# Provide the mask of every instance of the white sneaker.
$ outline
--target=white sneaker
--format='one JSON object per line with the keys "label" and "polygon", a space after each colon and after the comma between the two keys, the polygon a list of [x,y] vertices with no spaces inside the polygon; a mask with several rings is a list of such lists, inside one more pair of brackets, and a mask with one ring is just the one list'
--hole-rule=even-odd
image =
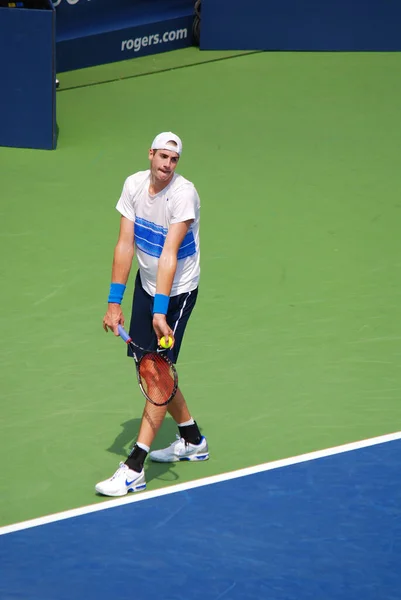
{"label": "white sneaker", "polygon": [[137,492],[146,489],[146,484],[144,470],[142,470],[140,474],[132,470],[125,464],[121,462],[119,467],[111,478],[98,483],[95,487],[95,490],[99,493],[106,496],[121,496],[125,495],[129,492]]}
{"label": "white sneaker", "polygon": [[177,435],[177,440],[168,447],[167,448],[150,452],[149,456],[152,461],[157,462],[167,462],[190,461],[200,461],[207,460],[209,457],[208,446],[206,438],[202,436],[201,441],[198,445],[192,444],[187,442],[182,438]]}

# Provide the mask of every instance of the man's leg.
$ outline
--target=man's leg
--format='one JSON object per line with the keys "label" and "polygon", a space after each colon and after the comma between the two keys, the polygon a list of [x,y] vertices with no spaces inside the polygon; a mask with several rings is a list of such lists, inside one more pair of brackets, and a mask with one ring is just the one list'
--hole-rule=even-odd
{"label": "man's leg", "polygon": [[140,427],[137,439],[137,443],[151,447],[155,437],[165,417],[167,410],[178,424],[185,422],[191,419],[185,400],[179,388],[178,389],[176,395],[169,405],[163,406],[157,406],[153,405],[149,402],[146,402],[143,413]]}
{"label": "man's leg", "polygon": [[[201,434],[197,424],[192,417],[187,405],[184,396],[179,388],[173,401],[169,404],[167,409],[177,424],[179,429],[180,439],[173,443],[167,448],[151,452],[150,457],[152,460],[160,462],[174,462],[178,460],[205,460],[209,457],[206,439]],[[196,302],[198,290],[179,295],[170,299],[169,311],[167,317],[168,322],[174,333],[175,339],[175,343],[174,347],[168,354],[169,358],[176,364],[181,344],[188,321]]]}
{"label": "man's leg", "polygon": [[[176,395],[169,405],[163,406],[156,406],[146,402],[136,443],[130,455],[125,463],[131,469],[138,472],[142,470],[144,461],[168,411],[176,422],[179,428],[180,434],[187,444],[201,445],[202,437],[197,425],[190,415],[185,399],[180,389],[178,388]],[[153,452],[151,458],[155,461],[155,455]],[[204,449],[202,446],[202,454],[204,454]]]}
{"label": "man's leg", "polygon": [[[121,496],[126,494],[130,491],[136,492],[146,488],[143,465],[150,448],[145,442],[141,444],[138,440],[125,463],[121,463],[118,469],[110,479],[100,482],[95,486],[96,492],[109,496]],[[130,335],[135,343],[147,349],[156,349],[157,343],[152,325],[152,314],[153,298],[142,288],[139,271],[136,276],[130,327]],[[142,422],[149,428],[143,435],[145,440],[152,440],[149,431],[153,431],[153,438],[160,426],[166,412],[166,407],[152,407],[159,411],[148,413],[149,406],[145,406]],[[127,352],[130,356],[130,348]]]}

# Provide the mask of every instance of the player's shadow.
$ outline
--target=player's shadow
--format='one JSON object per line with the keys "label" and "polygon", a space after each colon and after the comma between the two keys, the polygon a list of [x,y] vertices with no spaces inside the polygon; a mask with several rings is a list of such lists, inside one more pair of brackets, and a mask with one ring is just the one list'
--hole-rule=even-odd
{"label": "player's shadow", "polygon": [[[124,461],[127,457],[129,452],[135,443],[137,434],[139,430],[141,419],[131,419],[121,423],[122,430],[117,436],[114,441],[106,451],[117,455]],[[155,463],[148,459],[146,462],[146,478],[147,482],[156,479],[168,483],[174,483],[179,479],[179,475],[175,471],[175,467],[176,463]],[[157,435],[152,448],[156,449],[163,448],[169,445],[173,442],[178,431],[177,426],[172,418],[166,417]]]}

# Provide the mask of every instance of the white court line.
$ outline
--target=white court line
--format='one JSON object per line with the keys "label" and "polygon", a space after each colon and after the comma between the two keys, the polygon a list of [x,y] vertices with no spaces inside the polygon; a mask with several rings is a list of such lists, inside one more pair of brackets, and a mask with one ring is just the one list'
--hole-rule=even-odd
{"label": "white court line", "polygon": [[124,497],[45,516],[6,526],[0,527],[0,535],[7,534],[30,528],[55,522],[116,507],[160,497],[171,494],[242,477],[326,457],[401,439],[401,431],[333,447],[267,463],[213,476],[208,477],[185,483],[174,485],[153,491],[131,494]]}

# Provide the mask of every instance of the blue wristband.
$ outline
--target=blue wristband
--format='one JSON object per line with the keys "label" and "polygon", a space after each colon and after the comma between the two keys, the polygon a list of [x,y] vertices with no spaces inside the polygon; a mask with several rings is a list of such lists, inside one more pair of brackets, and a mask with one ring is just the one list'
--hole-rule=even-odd
{"label": "blue wristband", "polygon": [[169,296],[162,294],[156,294],[154,297],[153,314],[157,313],[166,315],[168,311],[169,301]]}
{"label": "blue wristband", "polygon": [[121,304],[123,299],[124,294],[126,287],[124,284],[118,283],[111,283],[110,286],[110,290],[108,299],[108,303],[114,303]]}

